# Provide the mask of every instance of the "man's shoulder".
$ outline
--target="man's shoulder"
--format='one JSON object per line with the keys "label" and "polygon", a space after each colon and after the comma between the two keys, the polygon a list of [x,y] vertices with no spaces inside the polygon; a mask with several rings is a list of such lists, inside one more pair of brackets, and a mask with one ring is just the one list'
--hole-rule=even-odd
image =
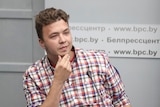
{"label": "man's shoulder", "polygon": [[46,62],[45,59],[46,61],[46,56],[45,56],[40,59],[31,64],[26,70],[25,73],[26,75],[34,72],[34,73],[38,71],[39,71],[39,69],[43,67],[43,66]]}

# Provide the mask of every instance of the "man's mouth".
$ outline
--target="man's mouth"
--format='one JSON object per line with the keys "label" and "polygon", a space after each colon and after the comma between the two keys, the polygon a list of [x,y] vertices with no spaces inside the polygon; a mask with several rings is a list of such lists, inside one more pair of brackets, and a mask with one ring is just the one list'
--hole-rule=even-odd
{"label": "man's mouth", "polygon": [[60,50],[64,50],[63,51],[67,50],[67,46],[62,46],[64,47],[60,47]]}

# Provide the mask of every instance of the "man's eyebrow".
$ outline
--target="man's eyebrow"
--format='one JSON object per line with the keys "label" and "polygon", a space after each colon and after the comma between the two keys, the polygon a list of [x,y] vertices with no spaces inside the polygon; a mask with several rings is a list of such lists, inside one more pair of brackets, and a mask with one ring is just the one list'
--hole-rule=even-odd
{"label": "man's eyebrow", "polygon": [[68,31],[70,29],[68,28],[67,28],[63,31]]}
{"label": "man's eyebrow", "polygon": [[55,34],[59,34],[59,32],[54,32],[50,34],[50,36]]}
{"label": "man's eyebrow", "polygon": [[[61,32],[54,32],[49,35],[50,36],[55,34],[59,34]],[[63,30],[63,32],[68,31],[69,31],[69,28],[65,28],[67,29]]]}

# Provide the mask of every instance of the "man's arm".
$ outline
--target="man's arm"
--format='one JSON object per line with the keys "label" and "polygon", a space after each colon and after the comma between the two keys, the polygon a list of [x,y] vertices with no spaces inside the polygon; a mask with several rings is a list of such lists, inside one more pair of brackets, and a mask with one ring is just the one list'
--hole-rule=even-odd
{"label": "man's arm", "polygon": [[64,83],[61,83],[55,80],[54,80],[49,92],[49,93],[46,99],[42,105],[40,106],[43,107],[58,107],[59,106],[59,102],[62,90],[63,86]]}
{"label": "man's arm", "polygon": [[[120,76],[119,72],[115,67],[111,65],[110,68],[111,66],[111,71],[113,71],[113,75],[114,73],[113,78],[114,79],[116,79],[114,80],[118,82],[116,83],[117,82],[112,82],[112,84],[118,84],[116,87],[113,88],[118,88],[116,89],[120,91],[118,93],[117,91],[113,89],[113,92],[120,94],[118,95],[122,97],[118,97],[114,100],[117,102],[117,101],[121,101],[121,103],[125,105],[122,106],[127,107],[131,107],[129,99],[125,92],[125,87]],[[118,105],[117,107],[119,107]]]}
{"label": "man's arm", "polygon": [[68,78],[71,73],[71,67],[69,59],[69,55],[68,54],[66,55],[62,58],[59,56],[59,58],[55,68],[54,75],[54,79],[51,87],[46,99],[42,105],[39,107],[57,107],[59,106],[59,102],[63,87],[64,83]]}

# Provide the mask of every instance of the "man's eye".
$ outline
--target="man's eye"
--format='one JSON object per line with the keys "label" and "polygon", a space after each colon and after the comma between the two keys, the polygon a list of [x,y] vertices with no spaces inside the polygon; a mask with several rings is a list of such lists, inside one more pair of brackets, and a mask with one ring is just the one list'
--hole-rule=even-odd
{"label": "man's eye", "polygon": [[54,38],[58,35],[51,35],[50,38]]}
{"label": "man's eye", "polygon": [[64,32],[64,34],[69,34],[69,31],[65,31],[67,32]]}

